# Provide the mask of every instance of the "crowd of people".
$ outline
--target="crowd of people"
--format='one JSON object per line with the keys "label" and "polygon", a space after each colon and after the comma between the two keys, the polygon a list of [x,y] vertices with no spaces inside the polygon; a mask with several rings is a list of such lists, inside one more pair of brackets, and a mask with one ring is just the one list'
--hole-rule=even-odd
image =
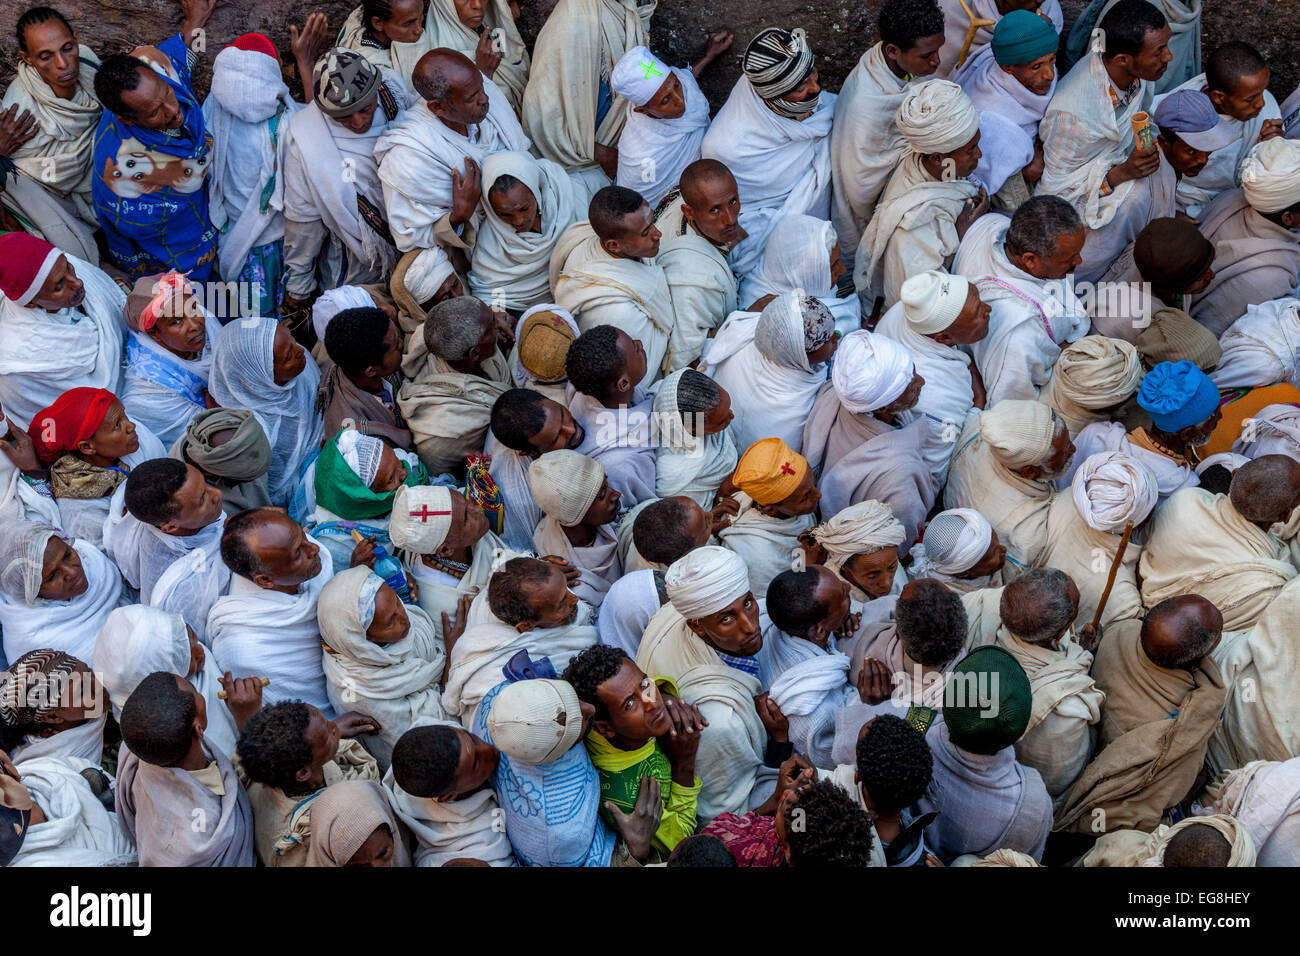
{"label": "crowd of people", "polygon": [[[214,0],[180,0],[181,31],[153,46],[100,54],[81,41],[96,28],[41,5],[17,19],[18,64],[0,116],[0,865],[24,866],[1275,866],[1300,864],[1300,658],[1293,632],[1300,587],[1300,91],[1278,105],[1266,59],[1239,39],[1201,51],[1200,0],[1095,0],[1067,33],[1058,0],[883,0],[869,45],[837,94],[820,86],[817,53],[799,25],[700,37],[702,51],[650,49],[651,0],[560,0],[529,50],[514,0],[364,0],[339,28],[317,12],[291,27],[289,49],[251,32],[218,49],[207,37]],[[696,79],[720,58],[741,68],[715,113]]]}

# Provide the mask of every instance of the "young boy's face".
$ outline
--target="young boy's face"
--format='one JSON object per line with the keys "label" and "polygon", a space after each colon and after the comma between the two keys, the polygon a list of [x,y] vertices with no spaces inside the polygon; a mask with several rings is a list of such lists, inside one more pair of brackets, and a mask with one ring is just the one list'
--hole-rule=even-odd
{"label": "young boy's face", "polygon": [[641,741],[667,734],[671,728],[671,720],[657,685],[631,659],[625,659],[618,671],[599,685],[596,690],[606,714],[605,719],[597,719],[594,723],[597,732],[609,739],[620,737],[628,741]]}

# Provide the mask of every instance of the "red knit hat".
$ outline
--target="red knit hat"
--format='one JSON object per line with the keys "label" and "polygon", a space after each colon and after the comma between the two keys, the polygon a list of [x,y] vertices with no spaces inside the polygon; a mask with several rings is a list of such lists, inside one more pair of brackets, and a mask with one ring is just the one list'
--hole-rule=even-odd
{"label": "red knit hat", "polygon": [[99,428],[116,398],[112,392],[102,388],[79,387],[65,391],[52,405],[34,414],[28,433],[32,439],[37,456],[42,463],[48,466],[65,454],[74,450],[78,443],[92,437]]}
{"label": "red knit hat", "polygon": [[62,253],[53,245],[28,233],[13,232],[0,235],[0,291],[17,305],[25,306],[37,295]]}
{"label": "red knit hat", "polygon": [[230,45],[241,50],[249,52],[262,52],[278,62],[279,56],[274,44],[265,35],[258,33],[246,33],[233,41]]}

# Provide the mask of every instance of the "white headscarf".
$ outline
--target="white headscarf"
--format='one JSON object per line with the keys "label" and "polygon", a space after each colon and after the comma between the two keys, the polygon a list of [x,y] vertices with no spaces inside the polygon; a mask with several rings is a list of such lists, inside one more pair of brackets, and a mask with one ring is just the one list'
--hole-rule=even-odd
{"label": "white headscarf", "polygon": [[1245,196],[1252,208],[1261,213],[1268,214],[1282,211],[1300,202],[1300,142],[1277,136],[1254,146],[1240,168],[1240,179]]}
{"label": "white headscarf", "polygon": [[830,519],[812,529],[812,535],[827,551],[827,568],[838,573],[843,564],[858,554],[873,553],[889,546],[900,546],[906,538],[904,527],[895,517],[889,505],[873,499],[868,499],[843,509]]}
{"label": "white headscarf", "polygon": [[264,424],[271,449],[271,466],[268,472],[268,487],[273,503],[286,505],[291,498],[307,459],[319,450],[323,435],[323,421],[315,409],[320,373],[315,363],[307,360],[304,370],[284,386],[275,385],[273,374],[273,343],[278,323],[272,318],[247,318],[234,321],[224,327],[216,337],[209,388],[213,397],[224,407],[256,411]]}
{"label": "white headscarf", "polygon": [[741,301],[752,302],[765,295],[802,290],[802,294],[819,298],[833,297],[835,291],[831,281],[829,253],[838,240],[831,222],[806,215],[797,214],[784,217],[771,230],[759,266],[743,279],[740,294]]}
{"label": "white headscarf", "polygon": [[67,602],[39,598],[45,549],[50,539],[56,536],[69,540],[53,527],[36,521],[6,520],[0,524],[0,618],[5,656],[11,663],[29,651],[46,648],[61,651],[86,662],[91,660],[97,635],[104,621],[121,600],[123,584],[119,571],[103,553],[85,541],[70,541],[80,560],[87,580],[87,591]]}
{"label": "white headscarf", "polygon": [[842,405],[855,414],[868,413],[884,407],[897,400],[913,381],[915,365],[912,355],[907,348],[886,336],[860,329],[844,337],[838,348],[831,378]]}
{"label": "white headscarf", "polygon": [[130,605],[113,610],[99,632],[91,666],[108,693],[115,716],[120,717],[125,701],[146,676],[161,671],[187,678],[206,701],[208,725],[204,735],[226,754],[234,753],[239,732],[229,708],[217,695],[221,689],[220,670],[214,656],[205,651],[203,666],[193,675],[188,674],[191,658],[188,630],[182,616],[142,605]]}
{"label": "white headscarf", "polygon": [[705,546],[694,550],[671,565],[665,573],[665,585],[670,603],[686,620],[696,620],[722,610],[751,590],[747,568],[742,558],[731,550],[717,546]]}
{"label": "white headscarf", "polygon": [[358,286],[346,285],[324,292],[312,305],[312,323],[318,339],[324,343],[326,331],[331,320],[341,312],[351,308],[374,307],[375,301],[366,290]]}
{"label": "white headscarf", "polygon": [[392,746],[411,726],[447,718],[442,706],[440,684],[446,654],[430,617],[416,605],[403,604],[411,627],[404,639],[384,646],[370,641],[366,633],[374,618],[376,595],[385,582],[367,567],[360,566],[337,573],[322,589],[316,611],[321,637],[327,648],[321,655],[331,701],[338,710],[354,708],[376,718],[383,728],[376,756],[382,753],[381,765],[387,765]]}
{"label": "white headscarf", "polygon": [[1158,479],[1149,466],[1131,456],[1117,452],[1099,452],[1086,458],[1075,472],[1071,486],[1074,503],[1084,521],[1095,530],[1112,533],[1122,532],[1127,523],[1138,524],[1150,514],[1158,501]]}
{"label": "white headscarf", "polygon": [[384,443],[379,439],[361,433],[353,428],[342,432],[337,439],[337,449],[344,461],[367,489],[377,477],[382,458]]}
{"label": "white headscarf", "polygon": [[896,122],[900,133],[915,152],[923,154],[947,153],[957,150],[971,140],[979,130],[979,117],[970,99],[957,84],[947,80],[933,79],[912,86],[906,93],[896,115]]}
{"label": "white headscarf", "polygon": [[[502,150],[491,154],[483,160],[481,202],[485,215],[472,256],[472,267],[468,277],[471,291],[486,302],[513,310],[526,309],[550,298],[549,271],[550,257],[560,236],[569,226],[585,217],[586,210],[572,180],[560,165],[550,160],[535,158],[523,151]],[[541,233],[518,233],[495,212],[489,198],[490,187],[503,175],[509,175],[524,184],[534,196],[541,216]]]}

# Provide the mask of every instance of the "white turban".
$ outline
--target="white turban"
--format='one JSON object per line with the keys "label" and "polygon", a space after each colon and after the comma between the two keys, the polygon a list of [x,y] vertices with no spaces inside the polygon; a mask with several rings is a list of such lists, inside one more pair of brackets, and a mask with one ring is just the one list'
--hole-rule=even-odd
{"label": "white turban", "polygon": [[931,269],[910,277],[901,285],[899,298],[903,305],[903,314],[908,326],[916,333],[924,335],[936,334],[944,331],[958,319],[967,299],[970,284],[966,278]]}
{"label": "white turban", "polygon": [[1252,208],[1261,213],[1273,213],[1282,211],[1300,202],[1300,141],[1276,137],[1257,144],[1252,150],[1240,168],[1240,178],[1245,196]]}
{"label": "white turban", "polygon": [[358,286],[349,285],[338,287],[325,292],[312,305],[312,323],[318,339],[323,342],[328,325],[333,318],[341,312],[352,308],[375,307],[375,301],[367,291]]}
{"label": "white turban", "polygon": [[344,461],[365,486],[369,487],[377,475],[381,463],[384,445],[381,440],[364,434],[354,429],[349,429],[342,432],[337,438],[337,448]]}
{"label": "white turban", "polygon": [[421,251],[408,266],[403,278],[403,283],[407,291],[416,302],[422,305],[432,299],[454,270],[447,255],[440,247],[435,246]]}
{"label": "white turban", "polygon": [[912,382],[914,375],[914,360],[910,350],[889,337],[864,330],[855,330],[844,337],[838,347],[832,371],[832,382],[842,405],[852,413],[868,413],[887,406],[898,399]]}
{"label": "white turban", "polygon": [[1090,455],[1077,469],[1072,481],[1072,496],[1078,512],[1088,526],[1101,532],[1118,533],[1128,524],[1137,525],[1149,516],[1158,501],[1158,478],[1148,465],[1126,454],[1107,451]]}
{"label": "white turban", "polygon": [[536,504],[545,514],[556,519],[563,527],[572,527],[580,523],[594,502],[606,477],[605,468],[603,464],[575,451],[563,449],[546,453],[533,461],[528,470],[528,481]]}
{"label": "white turban", "polygon": [[1195,475],[1202,475],[1208,469],[1217,465],[1225,468],[1228,472],[1233,473],[1251,459],[1243,455],[1230,452],[1221,452],[1209,456],[1201,461],[1195,469]]}
{"label": "white turban", "polygon": [[931,79],[910,87],[899,106],[896,116],[897,129],[914,151],[924,154],[953,152],[968,143],[979,131],[979,117],[969,97],[957,84],[947,80]]}
{"label": "white turban", "polygon": [[843,509],[830,519],[812,529],[813,537],[827,550],[827,568],[837,572],[843,564],[858,554],[877,552],[885,547],[902,545],[906,537],[904,527],[895,517],[889,505],[873,499],[868,499]]}
{"label": "white turban", "polygon": [[1015,469],[1040,464],[1050,457],[1052,443],[1060,423],[1050,407],[1037,401],[1013,399],[1005,399],[980,415],[980,434],[996,461],[1005,467]]}
{"label": "white turban", "polygon": [[546,679],[528,679],[508,684],[497,695],[487,719],[487,726],[496,747],[509,756],[530,765],[541,765],[556,760],[580,741],[582,724],[580,700],[574,688],[565,681]]}
{"label": "white turban", "polygon": [[922,541],[925,555],[934,572],[954,576],[967,572],[983,558],[992,543],[992,526],[978,511],[959,507],[941,512],[927,525]]}
{"label": "white turban", "polygon": [[1111,407],[1125,401],[1138,391],[1144,371],[1137,349],[1127,342],[1099,335],[1089,335],[1070,344],[1063,349],[1052,371],[1056,392],[1082,408],[1094,410]]}
{"label": "white turban", "polygon": [[624,97],[635,106],[643,106],[652,99],[671,74],[671,69],[645,46],[637,46],[628,50],[615,65],[610,76],[610,86],[614,93]]}
{"label": "white turban", "polygon": [[748,570],[743,559],[733,551],[719,546],[705,546],[694,550],[669,566],[665,574],[665,585],[670,603],[686,620],[696,620],[722,610],[751,591]]}
{"label": "white turban", "polygon": [[444,486],[403,486],[396,491],[390,518],[389,535],[394,545],[410,552],[423,555],[434,553],[445,541],[452,522],[452,505],[451,490]]}

